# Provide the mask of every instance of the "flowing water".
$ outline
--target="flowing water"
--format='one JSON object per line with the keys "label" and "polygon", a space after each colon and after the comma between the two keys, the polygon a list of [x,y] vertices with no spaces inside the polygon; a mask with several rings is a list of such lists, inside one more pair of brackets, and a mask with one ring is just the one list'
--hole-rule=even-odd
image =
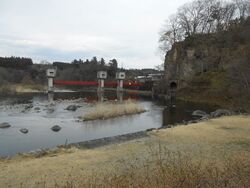
{"label": "flowing water", "polygon": [[[78,117],[83,115],[93,108],[93,103],[97,98],[96,93],[92,92],[65,92],[63,93],[55,93],[53,102],[49,101],[47,94],[27,94],[5,97],[0,97],[0,123],[7,122],[12,126],[10,128],[0,129],[0,156],[6,156],[13,155],[19,152],[26,152],[42,148],[52,148],[58,145],[80,142],[130,133],[146,130],[152,128],[157,128],[183,122],[183,120],[187,121],[196,118],[191,116],[192,111],[198,109],[210,112],[216,108],[202,105],[177,101],[174,108],[155,101],[135,95],[126,94],[123,98],[132,98],[138,101],[148,111],[144,113],[128,116],[124,116],[106,120],[98,120],[86,122],[79,121]],[[63,128],[59,132],[55,132],[50,129],[53,125],[58,125]],[[77,111],[69,111],[65,109],[70,105],[78,105]],[[115,100],[115,93],[108,93],[104,95],[110,100]],[[20,132],[20,128],[25,128],[30,131],[26,134]]]}

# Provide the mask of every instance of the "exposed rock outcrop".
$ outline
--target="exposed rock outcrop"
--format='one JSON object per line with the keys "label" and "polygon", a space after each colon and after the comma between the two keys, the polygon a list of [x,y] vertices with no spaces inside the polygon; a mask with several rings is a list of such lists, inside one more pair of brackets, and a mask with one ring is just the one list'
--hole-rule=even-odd
{"label": "exposed rock outcrop", "polygon": [[223,109],[219,109],[213,112],[211,112],[211,117],[216,118],[216,117],[227,116],[234,115],[235,113],[229,110]]}
{"label": "exposed rock outcrop", "polygon": [[169,95],[171,94],[171,82],[177,83],[177,97],[194,101],[215,103],[226,108],[242,108],[250,111],[250,61],[250,39],[249,35],[250,23],[250,17],[244,21],[237,23],[237,26],[232,26],[230,30],[209,34],[198,34],[191,36],[180,42],[175,43],[172,47],[172,49],[167,52],[165,58],[165,78],[164,82],[165,88],[164,92]]}
{"label": "exposed rock outcrop", "polygon": [[200,110],[195,110],[192,114],[192,116],[206,117],[208,117],[208,116],[210,115],[205,112]]}

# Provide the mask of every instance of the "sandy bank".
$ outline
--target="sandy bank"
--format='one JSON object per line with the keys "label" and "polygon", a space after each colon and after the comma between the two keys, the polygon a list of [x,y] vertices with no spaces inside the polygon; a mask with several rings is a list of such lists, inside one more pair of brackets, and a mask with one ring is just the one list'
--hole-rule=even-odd
{"label": "sandy bank", "polygon": [[239,157],[247,161],[250,157],[250,116],[234,116],[232,117],[225,117],[195,124],[191,124],[187,126],[179,126],[172,128],[148,132],[148,136],[126,142],[113,144],[93,149],[81,149],[73,148],[65,150],[63,149],[57,153],[49,154],[40,158],[17,156],[9,160],[0,160],[0,187],[52,187],[65,185],[70,182],[78,183],[83,177],[88,178],[96,178],[94,174],[98,174],[98,177],[103,174],[122,173],[131,165],[135,164],[138,165],[151,158],[152,154],[160,148],[166,148],[172,152],[182,152],[189,153],[193,159],[216,162],[219,164],[225,160],[225,155],[228,157]]}

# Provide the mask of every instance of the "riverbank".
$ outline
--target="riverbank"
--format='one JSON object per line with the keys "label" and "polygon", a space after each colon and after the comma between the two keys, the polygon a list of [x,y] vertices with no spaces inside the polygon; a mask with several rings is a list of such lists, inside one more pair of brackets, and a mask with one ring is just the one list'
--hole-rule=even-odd
{"label": "riverbank", "polygon": [[0,88],[0,94],[3,95],[19,93],[31,93],[46,92],[46,87],[44,85],[38,84],[7,84],[5,85],[1,85]]}
{"label": "riverbank", "polygon": [[57,152],[52,152],[38,158],[31,155],[26,156],[20,155],[8,160],[4,159],[0,160],[0,187],[75,187],[90,186],[97,187],[101,185],[105,187],[118,187],[131,185],[131,187],[168,187],[194,187],[200,184],[203,187],[220,187],[226,183],[230,187],[243,187],[249,185],[250,175],[250,116],[233,116],[219,118],[193,124],[148,132],[146,137],[139,138],[125,142],[108,145],[92,149],[79,149],[75,147],[68,149],[62,149]]}

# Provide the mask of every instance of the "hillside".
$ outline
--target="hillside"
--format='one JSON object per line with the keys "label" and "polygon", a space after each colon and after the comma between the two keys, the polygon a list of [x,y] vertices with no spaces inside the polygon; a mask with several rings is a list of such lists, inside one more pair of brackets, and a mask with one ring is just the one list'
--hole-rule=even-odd
{"label": "hillside", "polygon": [[[184,41],[176,42],[168,52],[165,57],[165,75],[166,83],[170,83],[172,80],[176,80],[178,87],[177,96],[180,98],[193,101],[202,101],[214,103],[236,110],[250,110],[250,36],[250,17],[243,19],[236,19],[227,30],[218,31],[214,33],[206,34],[196,34],[186,38]],[[168,92],[168,87],[167,90],[163,92]]]}

